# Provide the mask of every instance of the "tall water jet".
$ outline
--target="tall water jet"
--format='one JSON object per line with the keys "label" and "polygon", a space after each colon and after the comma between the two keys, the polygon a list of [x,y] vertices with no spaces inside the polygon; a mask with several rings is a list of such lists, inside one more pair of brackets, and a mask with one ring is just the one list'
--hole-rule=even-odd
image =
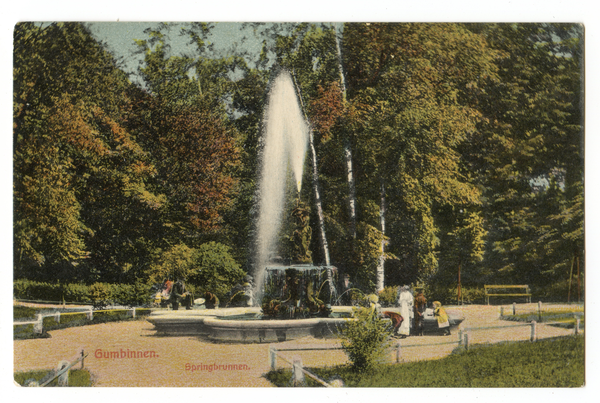
{"label": "tall water jet", "polygon": [[289,169],[291,170],[299,195],[301,188],[304,163],[308,142],[308,126],[304,118],[295,90],[291,75],[283,69],[273,81],[268,95],[267,104],[263,119],[264,125],[262,141],[262,158],[258,189],[258,199],[259,211],[256,234],[255,285],[260,287],[264,279],[264,268],[269,262],[270,253],[275,252],[279,232],[281,227],[285,201],[286,188]]}

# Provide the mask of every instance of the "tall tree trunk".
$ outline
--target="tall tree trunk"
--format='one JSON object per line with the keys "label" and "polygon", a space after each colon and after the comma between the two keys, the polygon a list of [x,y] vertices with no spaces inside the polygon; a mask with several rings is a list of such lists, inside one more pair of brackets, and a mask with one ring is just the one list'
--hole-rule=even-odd
{"label": "tall tree trunk", "polygon": [[[384,273],[385,251],[385,240],[386,239],[382,238],[381,243],[381,254],[379,259],[379,263],[377,268],[376,291],[381,292],[384,288]],[[383,182],[381,184],[381,200],[380,213],[381,231],[383,236],[385,236],[385,215],[386,209],[385,190],[385,186]]]}
{"label": "tall tree trunk", "polygon": [[[350,139],[347,134],[344,139],[344,155],[346,164],[347,176],[347,181],[349,189],[349,200],[350,232],[352,238],[356,238],[356,193],[352,159],[352,153]],[[338,62],[338,66],[344,109],[346,105],[346,95],[347,95],[345,78],[343,70],[342,61],[341,48],[339,43],[339,39],[337,27],[334,26],[334,30],[336,41],[336,46]]]}
{"label": "tall tree trunk", "polygon": [[315,202],[319,223],[320,236],[322,243],[323,252],[325,260],[325,265],[330,266],[330,259],[325,229],[323,209],[322,208],[319,186],[317,164],[317,156],[314,144],[314,138],[312,130],[309,129],[309,141],[312,157],[312,161],[313,189],[315,197]]}

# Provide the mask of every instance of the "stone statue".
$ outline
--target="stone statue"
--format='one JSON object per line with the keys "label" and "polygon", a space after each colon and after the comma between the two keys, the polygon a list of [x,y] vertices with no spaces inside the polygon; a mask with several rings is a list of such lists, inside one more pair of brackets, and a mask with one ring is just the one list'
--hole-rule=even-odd
{"label": "stone statue", "polygon": [[312,255],[309,249],[312,236],[312,230],[309,225],[309,211],[304,208],[300,202],[298,206],[293,210],[291,215],[294,219],[296,227],[293,233],[292,242],[292,260],[299,263],[312,263]]}

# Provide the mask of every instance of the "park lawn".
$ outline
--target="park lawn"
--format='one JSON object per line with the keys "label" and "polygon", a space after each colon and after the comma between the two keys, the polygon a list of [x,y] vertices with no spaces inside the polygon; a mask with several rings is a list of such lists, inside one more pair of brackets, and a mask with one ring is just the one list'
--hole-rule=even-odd
{"label": "park lawn", "polygon": [[585,320],[583,307],[576,307],[572,308],[553,309],[548,311],[541,311],[541,319],[539,313],[535,312],[513,315],[505,315],[501,318],[509,321],[526,322],[530,322],[534,320],[540,322],[560,322],[564,324],[563,326],[573,328],[575,323],[574,316],[576,313],[580,319],[580,328],[584,328],[585,324]]}
{"label": "park lawn", "polygon": [[37,316],[37,314],[41,312],[41,309],[26,306],[18,305],[13,305],[13,316],[14,320],[33,319]]}
{"label": "park lawn", "polygon": [[[86,387],[93,386],[93,383],[91,375],[86,369],[77,369],[75,370],[71,370],[69,374],[69,387]],[[15,382],[22,386],[24,385],[27,380],[32,379],[39,381],[45,377],[51,370],[37,370],[33,371],[23,371],[14,373],[14,378]],[[46,386],[58,386],[58,380],[56,378]]]}
{"label": "park lawn", "polygon": [[[457,349],[454,354],[439,360],[421,361],[402,364],[390,364],[382,365],[367,373],[357,373],[348,365],[324,368],[308,368],[308,370],[326,381],[341,379],[346,387],[580,387],[584,385],[584,336],[576,336],[530,342],[510,342],[491,345],[473,346],[469,350]],[[291,386],[291,370],[270,371],[265,377],[276,386]],[[309,380],[307,386],[321,386],[314,381]]]}

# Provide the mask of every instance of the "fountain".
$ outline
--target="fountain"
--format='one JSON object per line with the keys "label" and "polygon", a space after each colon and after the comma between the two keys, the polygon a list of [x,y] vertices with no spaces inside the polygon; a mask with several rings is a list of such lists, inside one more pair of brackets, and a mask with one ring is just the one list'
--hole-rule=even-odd
{"label": "fountain", "polygon": [[[338,282],[338,269],[329,265],[313,265],[310,247],[312,232],[309,224],[309,211],[300,201],[304,161],[309,139],[309,130],[300,107],[291,75],[282,70],[273,81],[270,90],[264,120],[262,162],[257,193],[259,214],[256,226],[256,254],[254,260],[254,290],[248,281],[232,290],[230,302],[239,296],[243,306],[173,311],[163,310],[154,312],[146,319],[153,324],[158,333],[185,335],[204,335],[215,341],[244,342],[277,342],[308,336],[324,337],[335,334],[352,314],[352,306],[340,306],[336,304],[353,288],[338,295],[335,286]],[[290,240],[290,264],[285,265],[273,258],[279,254],[278,241],[284,217],[283,213],[287,210],[286,199],[290,170],[297,192],[296,206],[292,209],[291,216],[295,224]]]}
{"label": "fountain", "polygon": [[[215,340],[246,342],[266,342],[287,340],[308,335],[321,336],[335,333],[337,326],[343,324],[344,318],[351,316],[351,307],[332,306],[336,299],[337,268],[326,265],[313,265],[309,247],[312,235],[309,220],[309,211],[300,201],[300,196],[305,157],[309,141],[309,129],[300,106],[291,75],[283,69],[272,82],[265,111],[260,175],[257,193],[259,215],[256,224],[254,287],[252,300],[261,306],[228,307],[215,309],[196,309],[184,311],[156,311],[148,319],[160,333],[191,334],[204,334]],[[291,264],[283,265],[273,259],[273,255],[278,255],[278,241],[284,217],[290,172],[298,197],[296,205],[291,214],[295,227],[290,240]],[[235,289],[232,298],[248,290]]]}

